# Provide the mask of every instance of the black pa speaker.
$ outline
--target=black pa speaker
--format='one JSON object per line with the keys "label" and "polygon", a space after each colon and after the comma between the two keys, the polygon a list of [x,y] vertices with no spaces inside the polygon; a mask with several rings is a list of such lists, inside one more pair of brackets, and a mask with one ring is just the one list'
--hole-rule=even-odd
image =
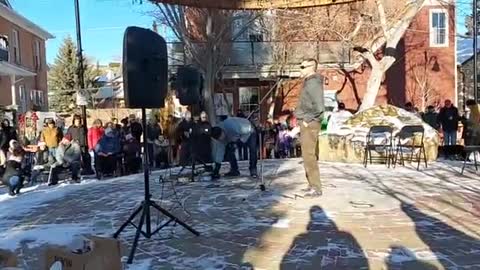
{"label": "black pa speaker", "polygon": [[167,48],[165,40],[159,35],[151,30],[137,27],[128,27],[125,32],[124,36],[123,53],[123,75],[125,104],[127,108],[159,108],[164,106],[164,101],[167,95],[168,83],[168,67]]}
{"label": "black pa speaker", "polygon": [[201,73],[196,69],[192,67],[178,67],[177,74],[175,83],[176,95],[181,105],[195,105],[200,103],[201,97],[201,91],[203,84],[203,79]]}

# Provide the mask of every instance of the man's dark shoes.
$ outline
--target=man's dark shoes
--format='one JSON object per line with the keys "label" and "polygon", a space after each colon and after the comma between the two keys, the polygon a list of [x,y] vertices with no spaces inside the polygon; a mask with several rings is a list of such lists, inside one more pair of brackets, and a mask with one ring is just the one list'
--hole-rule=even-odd
{"label": "man's dark shoes", "polygon": [[322,191],[318,191],[313,189],[312,190],[308,192],[303,196],[306,198],[318,198],[322,196],[323,195]]}
{"label": "man's dark shoes", "polygon": [[212,174],[211,178],[212,180],[216,180],[220,179],[220,175],[218,174]]}
{"label": "man's dark shoes", "polygon": [[238,171],[231,171],[227,173],[224,175],[227,177],[233,177],[240,176],[240,172]]}
{"label": "man's dark shoes", "polygon": [[48,182],[48,186],[54,186],[58,184],[59,183],[54,182],[50,182],[49,184]]}

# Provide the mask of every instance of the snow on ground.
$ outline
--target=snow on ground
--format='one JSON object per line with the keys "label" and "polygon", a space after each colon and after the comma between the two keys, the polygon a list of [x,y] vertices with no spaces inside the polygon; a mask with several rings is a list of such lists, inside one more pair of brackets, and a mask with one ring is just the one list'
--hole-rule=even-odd
{"label": "snow on ground", "polygon": [[[294,197],[306,184],[301,160],[287,160],[269,160],[264,162],[266,192],[258,191],[259,182],[246,177],[209,182],[179,183],[175,186],[177,199],[166,196],[160,204],[168,209],[175,207],[175,212],[202,234],[196,238],[178,225],[154,239],[146,240],[141,238],[135,264],[128,266],[128,270],[159,269],[252,269],[278,269],[278,265],[284,265],[283,269],[293,269],[291,265],[305,269],[318,258],[318,265],[337,267],[350,259],[354,261],[365,255],[371,263],[386,262],[397,265],[419,259],[433,261],[449,255],[428,248],[428,243],[418,240],[421,231],[435,230],[437,235],[430,235],[428,239],[438,237],[432,248],[446,241],[441,234],[448,230],[438,229],[439,219],[462,228],[462,233],[472,235],[478,228],[474,218],[479,205],[478,196],[480,179],[469,167],[464,178],[458,175],[460,162],[431,163],[429,168],[417,171],[409,167],[387,168],[383,165],[371,165],[366,169],[359,164],[321,163],[320,168],[324,189],[324,197],[314,201]],[[30,270],[35,270],[36,261],[47,244],[68,245],[81,235],[111,235],[128,216],[144,195],[141,174],[102,181],[89,180],[79,184],[63,184],[53,188],[42,185],[24,189],[22,195],[15,197],[0,194],[0,248],[14,250],[20,254]],[[407,203],[417,206],[426,218],[412,220],[399,207]],[[162,172],[155,172],[151,178],[152,194],[157,201],[164,190],[157,180]],[[130,244],[135,230],[130,227],[120,237],[124,244]],[[472,257],[477,251],[480,259],[480,246],[469,247]],[[463,235],[454,241],[464,246],[467,237]],[[249,166],[243,161],[240,168],[245,172]],[[172,191],[174,184],[166,184],[166,189]],[[359,247],[353,247],[344,243],[357,243]],[[158,215],[153,213],[153,220],[157,223]],[[344,254],[341,260],[334,256]],[[421,201],[423,209],[417,205]],[[188,212],[181,210],[182,205]]]}

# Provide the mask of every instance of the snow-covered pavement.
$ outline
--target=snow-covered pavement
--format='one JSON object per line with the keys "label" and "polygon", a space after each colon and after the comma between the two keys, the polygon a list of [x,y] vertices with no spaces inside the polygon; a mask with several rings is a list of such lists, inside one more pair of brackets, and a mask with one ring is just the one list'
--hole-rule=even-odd
{"label": "snow-covered pavement", "polygon": [[[265,161],[266,192],[261,192],[256,182],[246,177],[235,179],[223,179],[218,182],[170,183],[159,183],[158,179],[164,172],[154,172],[151,183],[153,199],[185,220],[201,233],[201,237],[195,237],[180,226],[168,227],[150,240],[141,239],[137,254],[137,263],[128,269],[269,269],[480,269],[480,177],[470,170],[463,176],[458,174],[460,163],[434,163],[418,172],[410,167],[389,169],[382,165],[372,165],[366,169],[357,164],[320,163],[325,196],[317,199],[303,199],[295,195],[306,185],[300,159]],[[30,270],[41,269],[43,250],[47,244],[68,245],[77,235],[111,235],[123,222],[143,198],[143,175],[141,174],[103,181],[88,180],[81,184],[52,187],[40,186],[24,189],[22,195],[14,198],[0,194],[0,249],[12,249],[19,255],[21,266]],[[130,227],[120,238],[128,246],[132,241],[134,229]],[[162,222],[162,217],[154,211],[152,221],[156,224]],[[246,176],[247,164],[240,163]]]}

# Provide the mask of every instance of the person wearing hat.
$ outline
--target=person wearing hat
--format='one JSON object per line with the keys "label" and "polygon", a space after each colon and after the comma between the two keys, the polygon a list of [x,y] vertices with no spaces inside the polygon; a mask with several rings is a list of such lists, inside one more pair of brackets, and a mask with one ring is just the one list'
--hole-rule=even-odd
{"label": "person wearing hat", "polygon": [[55,122],[53,119],[48,119],[47,122],[47,126],[42,130],[41,137],[41,141],[45,143],[51,155],[54,156],[59,143],[62,137],[62,132],[56,127]]}
{"label": "person wearing hat", "polygon": [[121,150],[120,140],[113,129],[111,127],[107,127],[104,134],[97,144],[95,148],[95,153],[97,157],[96,170],[97,178],[101,179],[104,174],[110,174],[115,173],[117,165],[117,157]]}
{"label": "person wearing hat", "polygon": [[130,114],[129,117],[129,123],[128,127],[129,133],[131,133],[140,143],[143,132],[143,129],[142,124],[138,122],[136,117],[134,114]]}
{"label": "person wearing hat", "polygon": [[54,156],[51,155],[49,150],[50,150],[45,142],[39,142],[38,145],[38,149],[36,153],[35,154],[35,163],[31,173],[30,184],[32,185],[36,183],[37,181],[38,176],[44,171],[48,171],[50,169],[51,165],[55,163],[55,161]]}
{"label": "person wearing hat", "polygon": [[14,196],[19,194],[20,190],[23,186],[23,183],[25,178],[25,174],[22,166],[24,155],[24,150],[18,146],[11,150],[11,154],[6,162],[5,167],[5,172],[2,177],[2,183],[9,188],[9,196]]}
{"label": "person wearing hat", "polygon": [[73,181],[78,183],[80,180],[79,174],[81,163],[81,151],[80,146],[77,141],[72,140],[72,136],[68,133],[63,137],[56,151],[55,163],[52,165],[51,176],[50,180],[49,185],[54,185],[58,184],[59,179],[59,175],[62,171],[69,170],[71,171],[71,176]]}

